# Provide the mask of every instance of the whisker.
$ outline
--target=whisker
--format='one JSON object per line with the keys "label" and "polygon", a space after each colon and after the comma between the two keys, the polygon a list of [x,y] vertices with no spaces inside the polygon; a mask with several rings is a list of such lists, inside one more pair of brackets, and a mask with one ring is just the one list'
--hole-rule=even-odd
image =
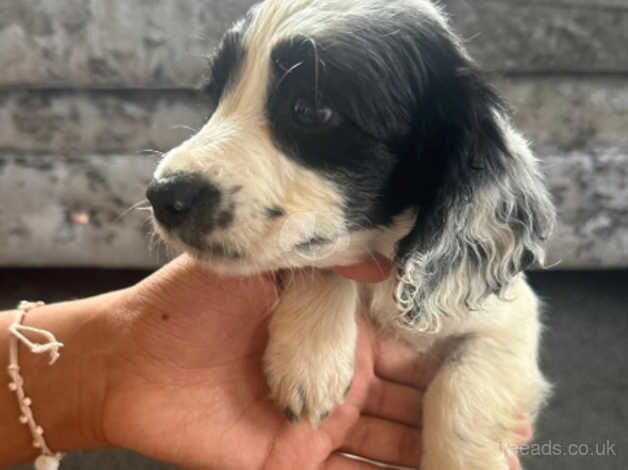
{"label": "whisker", "polygon": [[463,38],[462,40],[465,44],[469,44],[473,42],[477,39],[482,36],[482,35],[483,34],[478,32],[468,37]]}
{"label": "whisker", "polygon": [[543,266],[543,269],[547,270],[551,270],[556,268],[562,264],[563,264],[563,260],[559,260],[549,265],[547,265]]}
{"label": "whisker", "polygon": [[164,152],[159,150],[153,149],[144,149],[137,152],[135,153],[139,154],[150,155],[155,155],[161,157],[164,155]]}
{"label": "whisker", "polygon": [[212,56],[211,54],[206,54],[196,53],[186,52],[185,54],[187,58],[188,57],[195,59],[200,59],[211,60]]}
{"label": "whisker", "polygon": [[288,69],[285,72],[282,76],[278,81],[274,89],[278,89],[285,79],[294,71],[303,65],[303,62],[298,62]]}
{"label": "whisker", "polygon": [[189,131],[193,133],[197,133],[201,130],[199,129],[197,129],[190,126],[184,125],[175,125],[171,127],[173,128],[171,129],[180,130],[185,130]]}
{"label": "whisker", "polygon": [[135,210],[145,211],[150,210],[152,213],[152,207],[149,206],[149,200],[143,199],[122,212],[115,220],[115,222],[118,222],[129,214]]}
{"label": "whisker", "polygon": [[[163,260],[163,255],[165,250],[167,250],[168,246],[162,239],[156,230],[152,229],[149,235],[148,249],[149,253],[157,263],[161,263]],[[146,222],[150,222],[149,218]]]}
{"label": "whisker", "polygon": [[316,108],[320,108],[320,60],[318,47],[316,41],[312,38],[307,38],[313,47],[314,57],[314,82],[315,86],[314,95],[314,99]]}

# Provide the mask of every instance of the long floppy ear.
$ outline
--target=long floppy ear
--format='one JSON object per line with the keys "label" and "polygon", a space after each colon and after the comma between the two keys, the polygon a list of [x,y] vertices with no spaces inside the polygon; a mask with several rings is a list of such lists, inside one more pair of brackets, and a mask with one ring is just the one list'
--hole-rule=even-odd
{"label": "long floppy ear", "polygon": [[407,325],[427,331],[438,330],[443,317],[461,315],[478,308],[487,296],[502,293],[514,276],[535,263],[544,264],[544,244],[553,228],[555,213],[543,179],[527,143],[512,127],[507,113],[495,93],[481,78],[465,55],[461,52],[457,57],[458,63],[440,77],[432,77],[437,83],[435,88],[427,89],[421,105],[423,115],[428,108],[428,118],[418,123],[414,146],[415,170],[421,172],[420,179],[429,190],[417,201],[418,215],[415,227],[398,247],[399,281],[396,300]]}

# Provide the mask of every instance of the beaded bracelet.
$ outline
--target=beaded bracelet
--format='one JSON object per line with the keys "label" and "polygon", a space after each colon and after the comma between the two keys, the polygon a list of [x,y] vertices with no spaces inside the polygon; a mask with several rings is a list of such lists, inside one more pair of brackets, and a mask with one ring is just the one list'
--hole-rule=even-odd
{"label": "beaded bracelet", "polygon": [[[41,302],[21,302],[18,307],[17,318],[9,328],[10,333],[8,374],[10,378],[9,389],[15,393],[21,414],[19,419],[21,423],[28,426],[33,437],[33,447],[39,449],[41,454],[35,461],[35,470],[58,470],[63,454],[53,452],[48,446],[44,437],[44,429],[36,423],[31,407],[32,401],[26,394],[24,388],[24,381],[20,373],[19,358],[19,342],[23,343],[32,353],[37,354],[50,353],[50,365],[54,364],[60,356],[59,349],[64,346],[48,331],[23,325],[24,317],[28,312],[45,304]],[[43,344],[35,343],[24,335],[28,333],[44,337],[48,342]]]}

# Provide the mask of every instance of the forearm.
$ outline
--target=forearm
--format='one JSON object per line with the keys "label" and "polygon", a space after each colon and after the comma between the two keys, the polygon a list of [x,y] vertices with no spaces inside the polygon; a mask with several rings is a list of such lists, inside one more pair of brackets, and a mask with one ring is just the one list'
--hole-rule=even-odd
{"label": "forearm", "polygon": [[[32,409],[37,423],[43,427],[48,445],[52,450],[64,452],[102,447],[106,444],[101,429],[102,404],[106,387],[106,359],[112,342],[108,342],[107,311],[112,296],[102,296],[89,299],[37,308],[27,314],[24,324],[51,331],[64,346],[61,350],[61,358],[52,366],[48,365],[49,358],[47,354],[35,355],[20,344],[19,351],[21,372],[26,393],[32,400]],[[9,327],[16,317],[16,312],[2,312],[0,316],[0,414],[0,443],[0,467],[32,460],[37,457],[39,451],[32,446],[33,440],[28,427],[20,423],[18,407],[15,394],[8,389],[9,378],[6,371],[9,361]]]}

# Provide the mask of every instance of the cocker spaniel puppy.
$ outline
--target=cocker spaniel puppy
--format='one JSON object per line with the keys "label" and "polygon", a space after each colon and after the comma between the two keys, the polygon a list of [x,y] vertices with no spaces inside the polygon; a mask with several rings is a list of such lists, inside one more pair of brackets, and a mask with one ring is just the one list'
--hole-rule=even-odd
{"label": "cocker spaniel puppy", "polygon": [[[366,311],[381,328],[389,330],[421,352],[434,354],[443,366],[424,397],[423,470],[507,470],[507,451],[518,441],[516,415],[523,411],[534,417],[549,388],[537,364],[539,303],[521,271],[544,258],[544,245],[554,222],[554,210],[536,162],[525,140],[515,131],[500,99],[484,81],[441,11],[427,0],[265,0],[226,34],[212,61],[210,77],[204,89],[213,101],[210,119],[198,133],[168,153],[159,166],[147,192],[161,236],[225,275],[279,271],[284,289],[270,324],[270,340],[265,356],[265,372],[272,397],[292,418],[317,424],[343,401],[353,377],[357,311]],[[361,285],[319,268],[355,263],[377,252],[396,260],[398,275],[383,285]]]}

